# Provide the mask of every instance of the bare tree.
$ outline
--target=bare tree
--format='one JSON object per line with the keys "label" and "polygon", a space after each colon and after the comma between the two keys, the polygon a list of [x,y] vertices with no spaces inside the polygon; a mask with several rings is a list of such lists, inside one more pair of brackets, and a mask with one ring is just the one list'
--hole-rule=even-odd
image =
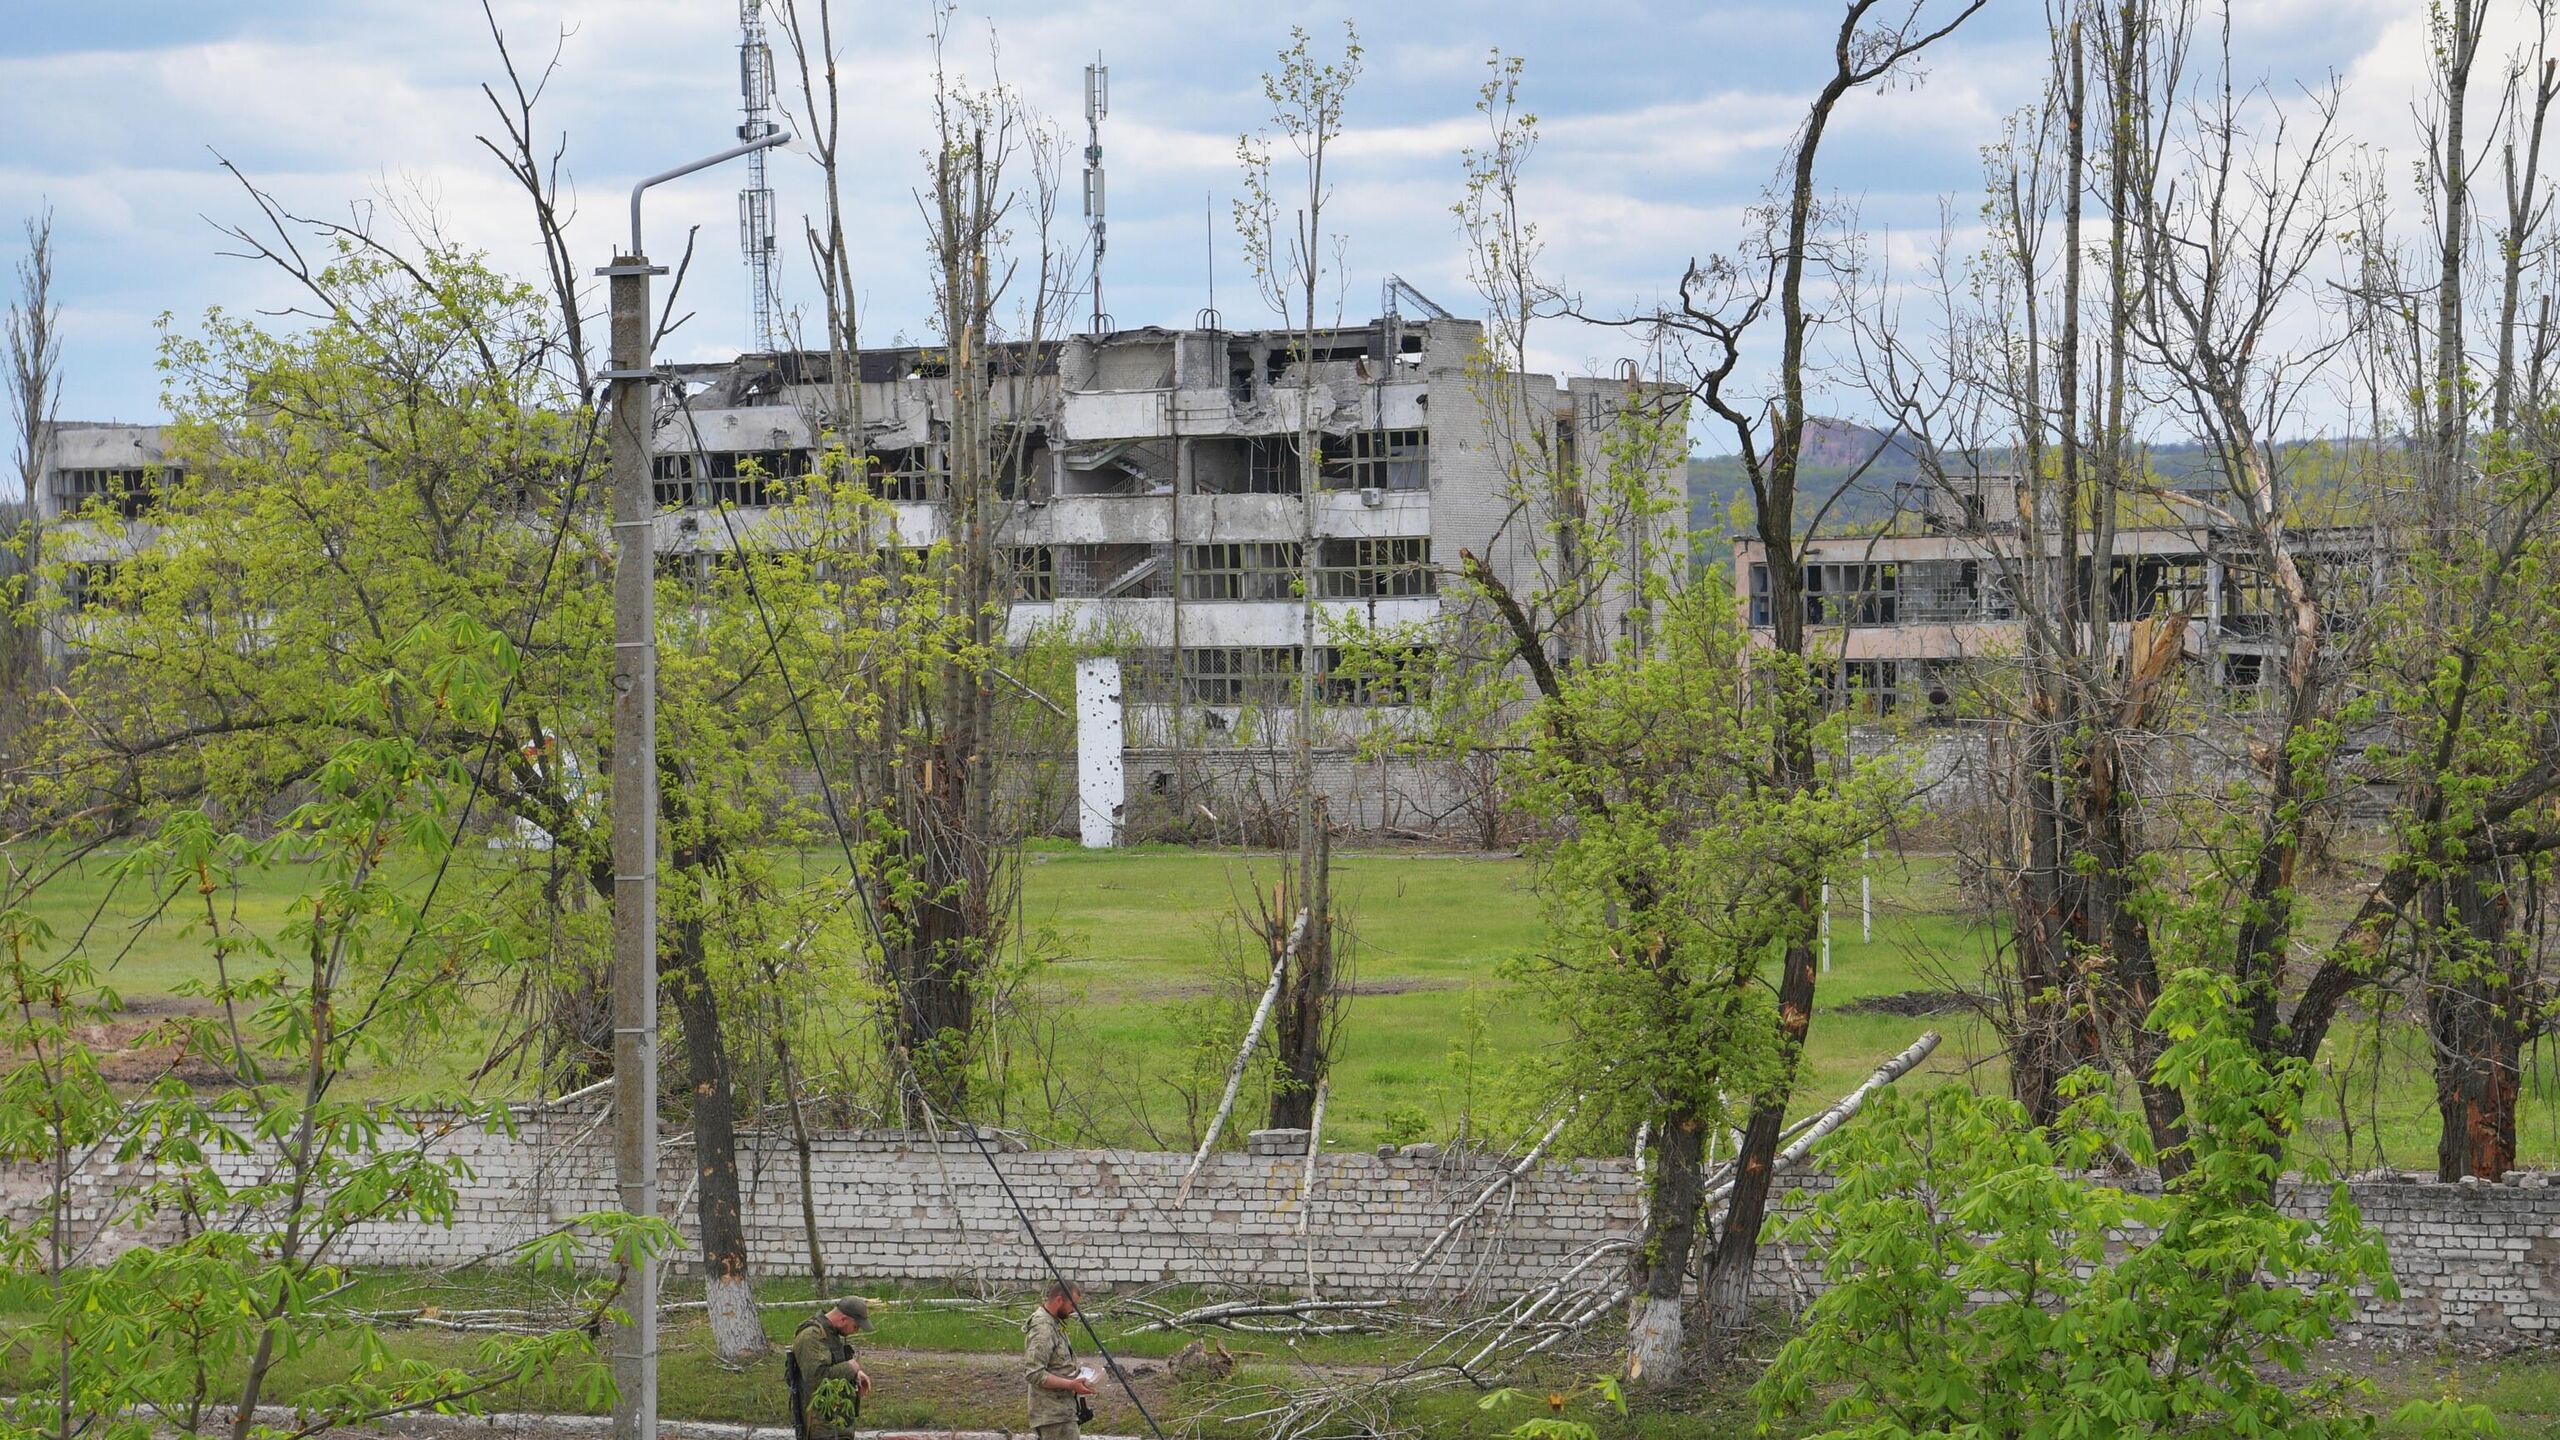
{"label": "bare tree", "polygon": [[971,1076],[989,1036],[990,1001],[1008,938],[1020,843],[1030,830],[1035,790],[1010,783],[1023,777],[1005,731],[1031,689],[1009,674],[1008,613],[1016,591],[1007,542],[1031,493],[1024,471],[1032,434],[1042,428],[1069,265],[1053,244],[1061,150],[1056,135],[997,73],[983,89],[966,85],[947,65],[949,9],[940,10],[935,36],[934,145],[926,154],[926,186],[918,194],[948,377],[939,417],[942,542],[920,553],[918,578],[942,620],[916,664],[902,668],[887,697],[895,722],[864,799],[889,821],[871,893],[882,919],[902,1106],[914,1121],[969,1114]]}
{"label": "bare tree", "polygon": [[567,238],[567,228],[575,216],[574,198],[564,193],[563,161],[568,148],[565,131],[545,151],[537,136],[536,111],[551,79],[558,73],[568,31],[561,31],[539,74],[527,83],[488,0],[482,0],[483,14],[506,79],[507,93],[502,98],[496,86],[485,82],[480,89],[500,123],[501,137],[476,136],[526,197],[543,255],[545,275],[560,317],[565,362],[582,396],[594,394],[591,360],[585,344],[580,278]]}
{"label": "bare tree", "polygon": [[[1327,1014],[1338,1003],[1337,946],[1341,925],[1330,895],[1325,810],[1314,759],[1318,673],[1318,576],[1322,443],[1316,332],[1328,275],[1339,285],[1339,238],[1325,231],[1325,211],[1333,189],[1326,169],[1332,145],[1340,135],[1349,91],[1361,73],[1363,54],[1355,27],[1346,21],[1340,59],[1318,59],[1304,28],[1292,27],[1292,44],[1279,54],[1280,68],[1262,79],[1271,117],[1265,134],[1238,139],[1246,193],[1235,203],[1235,223],[1265,299],[1296,334],[1301,638],[1291,750],[1290,798],[1293,815],[1293,869],[1284,879],[1282,898],[1261,920],[1265,940],[1286,964],[1278,1013],[1277,1077],[1266,1122],[1274,1128],[1308,1128],[1318,1087],[1328,1071],[1334,1026]],[[1297,206],[1284,224],[1273,169],[1276,147],[1295,156],[1289,194]]]}

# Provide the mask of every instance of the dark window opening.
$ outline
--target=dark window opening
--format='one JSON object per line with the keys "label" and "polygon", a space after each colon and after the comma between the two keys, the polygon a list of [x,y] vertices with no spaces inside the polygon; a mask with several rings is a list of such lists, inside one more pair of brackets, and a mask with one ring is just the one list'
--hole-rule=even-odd
{"label": "dark window opening", "polygon": [[1804,566],[1804,611],[1806,624],[1816,626],[1890,625],[1898,622],[1898,565],[1892,562],[1873,564],[1821,564]]}
{"label": "dark window opening", "polygon": [[1326,489],[1375,489],[1397,491],[1420,491],[1427,487],[1427,455],[1426,432],[1419,429],[1400,430],[1367,430],[1323,437],[1320,455],[1320,484]]}
{"label": "dark window opening", "polygon": [[1005,559],[1011,577],[1013,599],[1026,602],[1046,602],[1056,599],[1056,551],[1050,546],[1016,546],[1005,548]]}
{"label": "dark window opening", "polygon": [[1426,697],[1430,689],[1432,654],[1426,647],[1402,647],[1389,650],[1350,652],[1334,647],[1319,648],[1318,681],[1322,702],[1333,705],[1358,706],[1408,705]]}
{"label": "dark window opening", "polygon": [[1437,582],[1430,561],[1430,541],[1422,537],[1362,537],[1327,539],[1320,542],[1318,580],[1320,597],[1327,599],[1415,598],[1433,593]]}
{"label": "dark window opening", "polygon": [[56,472],[55,493],[59,508],[66,514],[99,505],[130,521],[144,518],[156,510],[162,488],[174,488],[182,473],[174,468],[137,467],[69,468]]}
{"label": "dark window opening", "polygon": [[1261,601],[1295,599],[1300,569],[1300,547],[1292,542],[1244,542],[1184,546],[1182,561],[1182,599],[1212,601]]}

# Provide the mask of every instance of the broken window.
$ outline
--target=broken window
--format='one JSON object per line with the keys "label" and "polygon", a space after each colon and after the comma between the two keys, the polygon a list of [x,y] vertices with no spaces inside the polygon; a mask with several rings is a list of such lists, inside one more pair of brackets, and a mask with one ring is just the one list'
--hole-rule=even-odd
{"label": "broken window", "polygon": [[2264,703],[2265,657],[2255,653],[2235,653],[2223,655],[2221,663],[2221,686],[2225,699],[2237,708],[2252,709]]}
{"label": "broken window", "polygon": [[1825,669],[1822,680],[1824,704],[1831,710],[1848,709],[1859,714],[1877,716],[1892,714],[1903,698],[1900,687],[1901,663],[1894,660],[1843,660]]}
{"label": "broken window", "polygon": [[1419,429],[1367,430],[1323,437],[1319,481],[1325,489],[1345,490],[1372,489],[1415,492],[1426,488],[1426,432]]}
{"label": "broken window", "polygon": [[1292,495],[1300,493],[1299,449],[1295,436],[1260,436],[1239,438],[1204,437],[1192,443],[1192,491],[1202,494],[1267,494]]}
{"label": "broken window", "polygon": [[1172,702],[1176,695],[1176,665],[1173,651],[1160,647],[1141,647],[1133,650],[1121,657],[1121,681],[1124,700],[1131,704],[1163,704]]}
{"label": "broken window", "polygon": [[1428,694],[1433,655],[1428,648],[1415,646],[1347,652],[1337,647],[1320,648],[1319,695],[1325,704],[1357,706],[1411,705]]}
{"label": "broken window", "polygon": [[1806,624],[1818,626],[1888,625],[1898,623],[1898,564],[1891,562],[1871,564],[1817,564],[1804,567],[1804,600]]}
{"label": "broken window", "polygon": [[2256,638],[2270,637],[2275,633],[2276,596],[2271,580],[2253,557],[2235,556],[2225,562],[2222,572],[2221,629],[2225,634]]}
{"label": "broken window", "polygon": [[1052,456],[1045,431],[1037,427],[999,427],[996,436],[997,489],[1001,499],[1047,499],[1051,489]]}
{"label": "broken window", "polygon": [[1169,573],[1170,546],[1142,544],[1078,544],[1057,547],[1056,598],[1158,599],[1170,597]]}
{"label": "broken window", "polygon": [[1319,595],[1326,599],[1362,599],[1418,597],[1435,593],[1435,576],[1430,564],[1430,541],[1424,537],[1360,537],[1327,539],[1319,542]]}
{"label": "broken window", "polygon": [[1300,650],[1293,646],[1229,646],[1225,647],[1187,647],[1182,652],[1182,685],[1185,698],[1194,703],[1217,705],[1279,705],[1294,699]]}
{"label": "broken window", "polygon": [[1163,442],[1125,439],[1071,448],[1065,452],[1061,494],[1068,495],[1140,496],[1170,494],[1179,467],[1173,449]]}
{"label": "broken window", "polygon": [[174,486],[180,473],[173,469],[157,473],[153,467],[81,468],[56,471],[55,492],[60,511],[68,514],[97,504],[114,511],[126,520],[142,519],[157,508],[159,490],[164,484]]}
{"label": "broken window", "polygon": [[2109,618],[2119,620],[2144,618],[2186,610],[2201,615],[2205,609],[2205,564],[2202,556],[2135,556],[2115,558],[2111,564],[2108,598]]}
{"label": "broken window", "polygon": [[1049,546],[1005,546],[1005,561],[1012,580],[1012,593],[1015,601],[1046,602],[1056,599],[1056,552]]}
{"label": "broken window", "polygon": [[937,498],[936,472],[930,447],[918,446],[878,451],[868,457],[873,493],[883,499],[906,502],[926,502]]}
{"label": "broken window", "polygon": [[1183,547],[1182,598],[1190,600],[1287,600],[1296,597],[1300,566],[1300,548],[1295,542],[1234,542]]}
{"label": "broken window", "polygon": [[64,603],[73,611],[85,611],[105,608],[111,603],[119,568],[115,562],[107,561],[72,562],[61,572]]}
{"label": "broken window", "polygon": [[652,457],[653,503],[657,509],[662,510],[690,507],[698,503],[692,477],[694,472],[693,457],[688,454],[663,454]]}
{"label": "broken window", "polygon": [[653,572],[660,581],[676,581],[699,587],[712,575],[711,552],[659,550],[653,556]]}
{"label": "broken window", "polygon": [[812,471],[815,455],[806,447],[765,451],[680,453],[655,456],[652,466],[654,500],[660,509],[711,506],[759,508],[787,501],[793,487],[781,482],[807,477]]}

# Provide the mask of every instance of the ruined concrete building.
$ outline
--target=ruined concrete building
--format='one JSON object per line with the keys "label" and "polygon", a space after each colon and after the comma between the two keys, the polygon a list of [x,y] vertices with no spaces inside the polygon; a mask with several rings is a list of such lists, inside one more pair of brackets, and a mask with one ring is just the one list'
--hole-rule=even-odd
{"label": "ruined concrete building", "polygon": [[[1676,405],[1679,396],[1633,379],[1480,373],[1481,328],[1469,320],[1388,316],[1365,325],[1320,329],[1303,357],[1296,331],[1151,328],[1069,338],[1040,352],[1003,347],[994,394],[1003,498],[997,535],[1015,573],[1011,634],[1064,623],[1123,656],[1132,807],[1151,794],[1166,814],[1269,782],[1305,667],[1318,676],[1326,785],[1339,823],[1420,830],[1472,827],[1463,799],[1423,767],[1356,756],[1358,737],[1412,702],[1400,676],[1342,674],[1334,645],[1303,646],[1303,607],[1386,625],[1429,622],[1440,614],[1443,584],[1468,549],[1525,587],[1536,547],[1553,541],[1556,517],[1520,502],[1511,456],[1527,434],[1572,466],[1625,465],[1624,422],[1636,408]],[[809,474],[848,388],[831,384],[827,355],[802,351],[671,367],[656,431],[657,542],[663,574],[713,565],[733,523],[753,546],[775,479]],[[899,544],[927,546],[942,536],[953,391],[942,351],[904,346],[860,352],[855,386],[864,448],[876,459],[874,487],[895,513]],[[38,501],[55,516],[97,500],[142,513],[164,455],[154,427],[64,425],[52,450]],[[1603,588],[1560,628],[1559,646],[1597,655],[1645,626],[1633,577]],[[1675,517],[1684,481],[1684,428],[1673,413],[1661,453],[1640,462]],[[1301,401],[1321,434],[1315,503],[1300,494]],[[1638,538],[1653,564],[1681,565],[1677,533]],[[1302,560],[1312,532],[1314,595],[1301,595]]]}
{"label": "ruined concrete building", "polygon": [[[1805,547],[1805,625],[1832,661],[1829,691],[1836,702],[1878,714],[1948,715],[1966,708],[1967,686],[2021,655],[2024,639],[2017,591],[2031,559],[2021,550],[2023,483],[2014,475],[1976,475],[1905,486],[1892,523],[1877,533],[1817,533]],[[2183,644],[2190,663],[2208,683],[2202,690],[2233,711],[2255,709],[2268,691],[2281,647],[2271,581],[2244,534],[2207,523],[2167,523],[2123,524],[2114,533],[2106,591],[2119,649],[2133,621],[2184,613]],[[2352,612],[2384,553],[2381,541],[2369,526],[2293,529],[2295,558],[2342,614]],[[1766,548],[1755,536],[1737,536],[1732,579],[1737,603],[1754,630],[1767,635],[1773,622]],[[2086,604],[2097,595],[2094,562],[2084,531],[2075,581]]]}

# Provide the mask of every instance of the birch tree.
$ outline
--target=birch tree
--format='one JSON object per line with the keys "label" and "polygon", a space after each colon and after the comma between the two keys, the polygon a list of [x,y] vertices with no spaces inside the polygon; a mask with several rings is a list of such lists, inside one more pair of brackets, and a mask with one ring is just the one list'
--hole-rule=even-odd
{"label": "birch tree", "polygon": [[[1290,752],[1292,856],[1279,897],[1257,928],[1285,966],[1277,1023],[1276,1074],[1266,1123],[1273,1128],[1307,1128],[1330,1062],[1340,1000],[1335,971],[1343,923],[1331,897],[1329,851],[1315,761],[1318,634],[1318,561],[1324,402],[1315,349],[1319,310],[1330,303],[1338,320],[1340,297],[1326,294],[1329,279],[1338,288],[1340,239],[1324,228],[1333,186],[1326,167],[1342,129],[1349,93],[1361,74],[1363,53],[1355,27],[1346,21],[1340,58],[1320,58],[1304,28],[1292,27],[1290,44],[1261,84],[1270,115],[1264,132],[1237,141],[1245,191],[1234,207],[1234,222],[1264,299],[1295,334],[1299,530],[1297,594],[1302,610]],[[1275,177],[1275,162],[1289,167]]]}

